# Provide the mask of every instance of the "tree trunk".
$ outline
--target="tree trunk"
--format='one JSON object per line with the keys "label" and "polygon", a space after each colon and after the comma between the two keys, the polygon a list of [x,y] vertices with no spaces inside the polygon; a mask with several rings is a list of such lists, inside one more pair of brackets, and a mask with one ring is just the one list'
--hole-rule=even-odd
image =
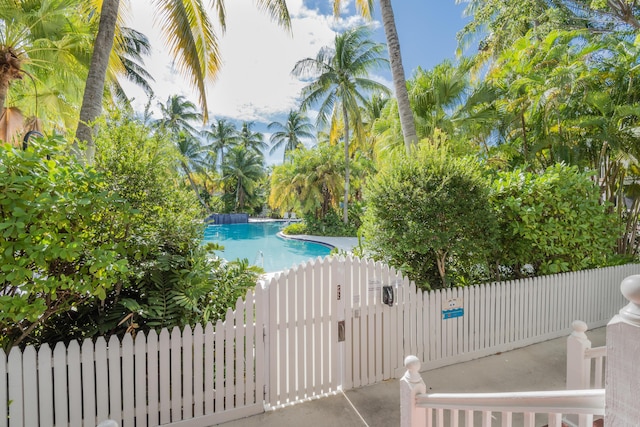
{"label": "tree trunk", "polygon": [[5,110],[5,104],[9,86],[9,82],[8,80],[1,77],[0,78],[0,116],[1,118]]}
{"label": "tree trunk", "polygon": [[391,69],[395,92],[406,151],[409,153],[412,147],[416,146],[418,142],[414,119],[409,100],[404,70],[402,62],[399,39],[396,28],[394,16],[391,4],[391,0],[380,0],[380,6],[383,24],[386,37]]}
{"label": "tree trunk", "polygon": [[343,107],[344,125],[344,140],[345,152],[345,178],[344,191],[343,214],[343,222],[345,225],[348,224],[348,203],[350,183],[349,152],[349,132],[348,113],[345,105],[343,102],[342,109]]}
{"label": "tree trunk", "polygon": [[98,30],[95,42],[81,107],[78,127],[76,133],[76,141],[73,148],[79,153],[78,142],[87,142],[86,160],[92,163],[95,150],[91,126],[101,113],[107,69],[110,55],[113,45],[120,0],[103,0]]}
{"label": "tree trunk", "polygon": [[201,204],[208,213],[209,209],[206,203],[202,198],[194,181],[192,177],[189,169],[187,165],[183,163],[182,166],[183,170],[187,176],[188,179],[193,190]]}

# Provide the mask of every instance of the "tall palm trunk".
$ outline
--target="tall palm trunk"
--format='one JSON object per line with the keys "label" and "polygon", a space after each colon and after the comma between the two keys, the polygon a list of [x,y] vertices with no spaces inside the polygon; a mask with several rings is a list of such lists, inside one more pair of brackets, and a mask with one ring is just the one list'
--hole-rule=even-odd
{"label": "tall palm trunk", "polygon": [[404,70],[402,62],[399,39],[396,28],[394,16],[391,4],[391,0],[380,0],[380,7],[383,24],[386,37],[391,69],[395,92],[406,151],[409,153],[412,147],[416,145],[418,141],[413,114],[410,106]]}
{"label": "tall palm trunk", "polygon": [[78,151],[77,142],[87,142],[87,149],[86,158],[88,162],[92,162],[95,149],[90,125],[97,119],[101,112],[107,69],[110,55],[113,45],[120,0],[103,0],[99,23],[98,31],[95,42],[81,107],[78,127],[76,133],[76,142],[73,147]]}
{"label": "tall palm trunk", "polygon": [[181,165],[187,177],[193,190],[204,209],[209,213],[209,209],[206,203],[202,198],[195,183],[192,178],[191,173],[187,165],[183,163]]}
{"label": "tall palm trunk", "polygon": [[5,103],[9,87],[12,81],[17,79],[21,79],[23,74],[21,67],[21,61],[11,47],[4,46],[0,51],[0,116],[1,118],[5,110]]}
{"label": "tall palm trunk", "polygon": [[348,112],[344,102],[342,106],[343,111],[344,123],[344,130],[345,162],[345,177],[344,192],[343,215],[343,222],[345,225],[348,224],[348,202],[350,185],[349,148],[349,133]]}

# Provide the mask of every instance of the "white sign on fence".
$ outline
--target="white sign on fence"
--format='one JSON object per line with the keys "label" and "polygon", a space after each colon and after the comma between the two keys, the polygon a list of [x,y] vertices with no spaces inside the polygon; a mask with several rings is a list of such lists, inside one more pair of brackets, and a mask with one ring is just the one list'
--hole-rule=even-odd
{"label": "white sign on fence", "polygon": [[445,305],[445,308],[442,310],[443,320],[461,317],[464,315],[463,298],[453,298],[449,299]]}

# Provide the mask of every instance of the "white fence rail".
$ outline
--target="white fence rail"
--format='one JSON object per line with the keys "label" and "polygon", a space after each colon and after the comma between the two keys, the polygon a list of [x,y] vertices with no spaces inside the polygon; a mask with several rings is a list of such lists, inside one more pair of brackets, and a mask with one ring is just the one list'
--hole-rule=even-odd
{"label": "white fence rail", "polygon": [[604,388],[606,350],[606,346],[592,348],[592,344],[585,333],[588,329],[586,323],[578,320],[572,323],[573,330],[567,341],[567,370],[566,387],[568,390]]}
{"label": "white fence rail", "polygon": [[[572,320],[580,317],[591,327],[603,326],[625,301],[616,288],[622,278],[640,271],[640,265],[628,265],[524,280],[426,292],[420,290],[392,268],[368,260],[324,258],[280,274],[252,290],[217,324],[149,334],[131,338],[89,341],[40,348],[12,349],[8,356],[0,351],[0,415],[0,427],[47,426],[92,426],[109,417],[124,426],[189,425],[211,425],[261,412],[267,407],[287,404],[335,391],[362,386],[402,376],[404,354],[416,354],[429,369],[504,351],[568,334]],[[394,291],[394,304],[385,304],[381,293],[387,285]]]}
{"label": "white fence rail", "polygon": [[428,426],[438,427],[479,426],[488,427],[494,425],[509,427],[516,425],[531,427],[544,424],[550,427],[562,427],[566,416],[576,416],[577,427],[593,427],[594,416],[605,416],[605,389],[488,393],[439,393],[425,394],[426,386],[419,373],[420,361],[414,356],[408,356],[405,360],[407,371],[400,381],[401,401],[401,427]]}

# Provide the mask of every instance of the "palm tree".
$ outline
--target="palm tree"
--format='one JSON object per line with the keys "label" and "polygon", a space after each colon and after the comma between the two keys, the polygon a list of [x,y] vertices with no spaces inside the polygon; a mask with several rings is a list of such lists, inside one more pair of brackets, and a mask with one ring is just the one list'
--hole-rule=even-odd
{"label": "palm tree", "polygon": [[[158,11],[159,21],[169,47],[169,54],[176,58],[176,63],[181,64],[180,70],[197,90],[204,119],[207,120],[207,109],[205,83],[215,77],[220,67],[220,56],[218,51],[217,40],[208,15],[201,1],[184,1],[156,0],[155,4]],[[93,146],[89,124],[93,123],[100,113],[102,105],[102,97],[110,55],[113,45],[119,8],[120,0],[103,0],[100,19],[84,95],[76,137],[77,141],[88,141],[88,153],[90,157]],[[257,6],[265,11],[275,20],[286,28],[290,29],[290,19],[285,0],[256,0]],[[223,31],[225,30],[225,13],[223,0],[217,0],[213,2],[217,18]]]}
{"label": "palm tree", "polygon": [[284,145],[284,151],[283,160],[286,161],[288,153],[303,145],[301,138],[306,138],[313,139],[314,136],[312,132],[313,128],[308,118],[299,112],[291,110],[288,115],[286,123],[272,122],[267,126],[269,130],[274,129],[275,131],[270,138],[270,142],[272,146],[269,153],[272,154],[278,149]]}
{"label": "palm tree", "polygon": [[[121,66],[116,70],[118,75],[122,75],[128,80],[141,87],[147,96],[151,96],[153,93],[150,83],[154,79],[144,67],[144,62],[143,57],[151,54],[151,46],[147,37],[143,34],[131,28],[122,27],[120,37],[116,38],[116,46],[113,51],[117,53],[117,61]],[[125,104],[129,105],[129,100],[115,75],[109,79],[109,89],[115,99]]]}
{"label": "palm tree", "polygon": [[330,117],[341,113],[344,127],[345,178],[344,186],[343,223],[348,224],[349,170],[349,156],[350,124],[354,125],[356,136],[361,138],[362,130],[362,121],[359,106],[367,101],[367,96],[362,92],[389,93],[388,87],[366,77],[373,68],[382,66],[388,62],[381,56],[384,49],[383,45],[374,42],[370,39],[371,33],[367,27],[357,27],[335,37],[335,43],[333,48],[326,47],[321,49],[315,58],[307,58],[297,62],[292,74],[303,77],[312,77],[313,81],[303,88],[301,110],[304,111],[311,106],[320,103],[317,119],[318,125],[326,125]]}
{"label": "palm tree", "polygon": [[201,133],[210,144],[208,147],[213,151],[214,165],[219,157],[219,166],[222,167],[224,160],[224,152],[225,148],[230,148],[238,144],[239,141],[238,132],[234,124],[224,119],[219,119],[214,123],[212,123],[209,130],[205,130]]}
{"label": "palm tree", "polygon": [[[387,42],[387,47],[398,108],[405,146],[408,153],[418,142],[414,119],[409,100],[406,82],[406,78],[402,62],[399,38],[397,32],[391,0],[379,0],[383,25]],[[356,0],[356,5],[363,17],[370,18],[373,7],[373,0]],[[334,14],[338,14],[342,7],[340,7],[342,0],[334,0]]]}
{"label": "palm tree", "polygon": [[242,147],[247,150],[251,150],[260,156],[264,156],[263,151],[268,147],[264,140],[264,135],[259,132],[255,132],[251,129],[255,122],[243,122],[240,131],[238,135],[238,145]]}
{"label": "palm tree", "polygon": [[162,118],[155,120],[154,127],[166,130],[176,135],[182,132],[194,135],[198,132],[190,123],[201,119],[202,115],[197,110],[195,104],[189,101],[183,95],[170,95],[165,104],[157,103],[161,111]]}
{"label": "palm tree", "polygon": [[223,182],[234,186],[235,200],[235,208],[239,211],[243,210],[245,206],[254,196],[259,182],[265,175],[262,156],[252,150],[247,150],[240,146],[236,146],[231,149],[228,154],[223,165]]}
{"label": "palm tree", "polygon": [[180,165],[182,170],[186,175],[193,190],[201,204],[208,211],[208,207],[206,203],[202,198],[192,176],[192,168],[198,169],[202,169],[204,150],[198,139],[188,132],[180,131],[176,143],[176,148],[178,152]]}
{"label": "palm tree", "polygon": [[[89,28],[77,15],[77,0],[65,0],[20,2],[9,0],[0,0],[0,118],[4,111],[11,84],[19,81],[25,77],[30,77],[21,89],[24,96],[14,99],[20,101],[20,107],[30,106],[36,115],[37,94],[44,92],[50,87],[64,84],[65,101],[57,94],[57,105],[70,111],[70,104],[76,101],[75,94],[80,92],[83,83],[82,76],[87,64],[83,62],[82,52],[90,47]],[[60,58],[64,58],[65,64],[60,64]]]}

